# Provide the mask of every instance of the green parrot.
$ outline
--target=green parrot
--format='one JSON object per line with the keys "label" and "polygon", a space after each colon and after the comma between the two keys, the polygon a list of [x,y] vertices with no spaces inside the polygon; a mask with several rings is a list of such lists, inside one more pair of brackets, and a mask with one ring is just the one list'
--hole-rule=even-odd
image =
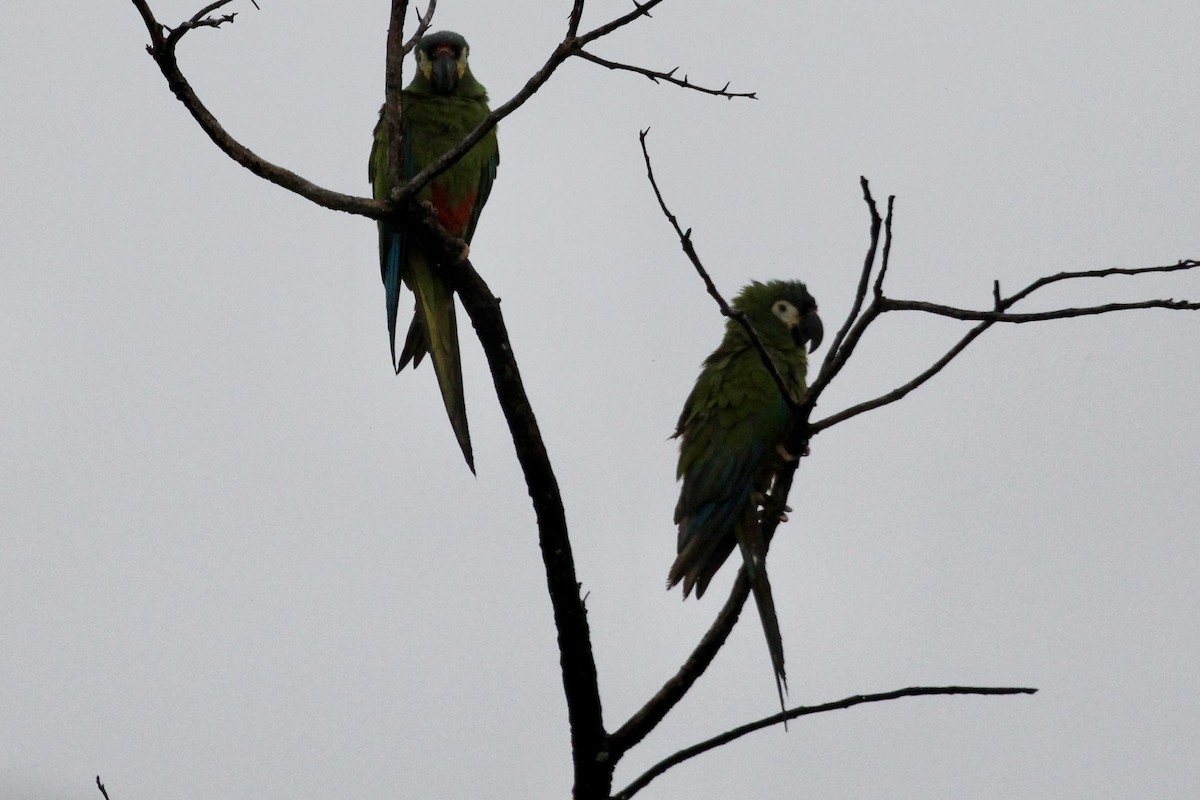
{"label": "green parrot", "polygon": [[[799,456],[783,449],[790,418],[789,406],[746,330],[738,321],[729,319],[721,345],[708,357],[684,406],[674,436],[681,439],[677,475],[683,481],[673,520],[678,525],[677,556],[669,571],[668,589],[682,581],[685,599],[692,590],[701,598],[711,579],[737,545],[749,578],[769,649],[782,707],[786,683],[782,642],[765,566],[766,544],[762,536],[760,507],[779,467]],[[774,281],[766,283],[752,282],[732,302],[734,309],[744,312],[796,400],[806,391],[807,345],[814,351],[823,339],[823,328],[814,299],[799,281]]]}
{"label": "green parrot", "polygon": [[[385,289],[391,359],[397,374],[411,361],[415,369],[429,352],[452,427],[470,469],[474,472],[473,456],[467,423],[453,293],[440,275],[440,264],[431,263],[421,248],[409,245],[404,233],[386,221],[378,222],[381,273]],[[418,73],[402,93],[402,179],[409,179],[453,147],[484,120],[489,112],[486,90],[473,76],[468,64],[469,45],[460,34],[444,31],[423,36],[414,48]],[[464,241],[464,257],[494,180],[500,159],[495,128],[452,166],[424,187],[416,199],[431,204],[442,227]],[[388,173],[388,141],[382,108],[367,171],[375,199],[386,199],[391,190]],[[395,345],[398,304],[401,281],[415,294],[415,312],[398,363]]]}

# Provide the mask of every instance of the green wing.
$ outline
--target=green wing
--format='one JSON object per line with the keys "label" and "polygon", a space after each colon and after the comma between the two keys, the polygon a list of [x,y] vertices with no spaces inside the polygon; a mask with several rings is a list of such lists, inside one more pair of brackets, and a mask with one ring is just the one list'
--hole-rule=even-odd
{"label": "green wing", "polygon": [[682,437],[678,475],[684,481],[674,515],[678,528],[677,557],[668,575],[669,586],[682,581],[685,598],[694,587],[697,597],[701,597],[713,576],[737,545],[741,551],[767,641],[781,704],[786,685],[782,642],[765,565],[766,544],[762,539],[758,510],[759,498],[767,489],[780,460],[774,445],[781,440],[789,419],[789,409],[755,350],[743,349],[729,356],[719,351],[709,359],[684,407],[675,435]]}

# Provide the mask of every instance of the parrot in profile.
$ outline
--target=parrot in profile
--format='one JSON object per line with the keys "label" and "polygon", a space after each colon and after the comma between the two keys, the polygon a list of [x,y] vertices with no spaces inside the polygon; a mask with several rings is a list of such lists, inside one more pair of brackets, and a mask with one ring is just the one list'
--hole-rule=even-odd
{"label": "parrot in profile", "polygon": [[[469,467],[474,472],[473,456],[467,423],[453,293],[441,276],[439,264],[431,263],[422,248],[410,246],[407,237],[388,221],[378,221],[381,275],[385,288],[391,359],[397,374],[410,362],[416,367],[430,353],[450,423]],[[399,174],[407,181],[454,146],[483,121],[489,112],[486,89],[474,78],[468,65],[469,45],[458,33],[443,31],[423,36],[414,47],[418,73],[401,94],[403,163]],[[422,188],[415,199],[431,205],[442,227],[464,242],[464,258],[495,177],[499,161],[497,134],[494,128],[451,167]],[[375,199],[387,199],[392,188],[388,173],[389,145],[382,108],[367,171]],[[402,281],[415,294],[415,312],[398,363],[395,345],[398,300]]]}
{"label": "parrot in profile", "polygon": [[[780,701],[783,708],[786,683],[782,642],[765,566],[766,543],[761,534],[761,506],[779,468],[801,455],[787,452],[782,444],[790,423],[790,408],[746,330],[738,321],[729,318],[721,345],[707,358],[683,409],[673,437],[681,439],[677,475],[683,482],[673,518],[678,527],[677,556],[669,571],[668,589],[682,581],[684,598],[694,589],[699,599],[713,576],[736,547],[740,548],[768,645]],[[745,287],[731,305],[747,317],[796,401],[806,392],[807,351],[818,348],[824,333],[816,302],[801,281],[755,282]]]}

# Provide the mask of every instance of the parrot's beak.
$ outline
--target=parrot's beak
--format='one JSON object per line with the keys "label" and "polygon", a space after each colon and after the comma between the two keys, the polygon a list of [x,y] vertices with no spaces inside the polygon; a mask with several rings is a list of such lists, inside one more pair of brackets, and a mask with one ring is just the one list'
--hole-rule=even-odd
{"label": "parrot's beak", "polygon": [[435,90],[441,94],[449,94],[453,92],[459,79],[458,64],[452,52],[448,50],[441,50],[436,53],[431,65],[430,80]]}
{"label": "parrot's beak", "polygon": [[805,316],[797,327],[794,332],[799,344],[807,340],[809,344],[809,353],[814,352],[820,345],[823,339],[823,324],[815,308]]}

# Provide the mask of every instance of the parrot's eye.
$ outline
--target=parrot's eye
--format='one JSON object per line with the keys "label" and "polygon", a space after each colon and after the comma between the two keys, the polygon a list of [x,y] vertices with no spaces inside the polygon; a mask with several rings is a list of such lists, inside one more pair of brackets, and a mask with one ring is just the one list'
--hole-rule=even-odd
{"label": "parrot's eye", "polygon": [[798,324],[800,316],[799,312],[793,304],[784,300],[778,300],[773,304],[772,309],[773,313],[789,328],[791,328]]}

